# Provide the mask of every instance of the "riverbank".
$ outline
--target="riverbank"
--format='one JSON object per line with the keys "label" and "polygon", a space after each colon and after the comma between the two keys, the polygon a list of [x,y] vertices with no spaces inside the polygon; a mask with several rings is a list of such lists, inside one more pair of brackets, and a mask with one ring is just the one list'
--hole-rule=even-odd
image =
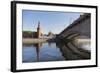
{"label": "riverbank", "polygon": [[28,44],[37,43],[41,42],[39,43],[43,42],[46,42],[50,39],[48,38],[23,38],[23,44]]}

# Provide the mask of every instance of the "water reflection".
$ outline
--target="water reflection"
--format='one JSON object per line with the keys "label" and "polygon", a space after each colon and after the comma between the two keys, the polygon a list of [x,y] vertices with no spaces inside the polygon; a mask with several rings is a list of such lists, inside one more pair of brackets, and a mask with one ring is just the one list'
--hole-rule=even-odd
{"label": "water reflection", "polygon": [[45,42],[47,43],[37,43],[29,45],[23,45],[23,61],[24,63],[31,62],[42,62],[47,61],[45,62],[50,61],[61,61],[66,59],[63,57],[61,52],[59,48],[57,46],[56,48],[56,43],[52,42],[47,42],[49,43]]}
{"label": "water reflection", "polygon": [[[84,49],[76,47],[72,42],[66,43],[62,41],[58,41],[60,42],[43,42],[31,44],[23,44],[22,58],[24,59],[22,59],[24,63],[37,62],[44,62],[47,61],[45,62],[50,61],[57,61],[72,60],[79,60],[90,59],[91,57],[91,53],[88,51]],[[83,45],[82,46],[83,48]]]}
{"label": "water reflection", "polygon": [[42,47],[42,43],[37,43],[32,45],[36,48],[37,60],[38,62],[39,60],[39,56],[40,48]]}
{"label": "water reflection", "polygon": [[[63,42],[61,43],[63,44],[57,43],[57,47],[58,45],[62,53],[66,60],[79,60],[90,59],[91,57],[91,53],[88,51],[82,48],[79,48],[76,46],[71,42],[67,43]],[[83,45],[82,44],[82,46],[83,46]]]}

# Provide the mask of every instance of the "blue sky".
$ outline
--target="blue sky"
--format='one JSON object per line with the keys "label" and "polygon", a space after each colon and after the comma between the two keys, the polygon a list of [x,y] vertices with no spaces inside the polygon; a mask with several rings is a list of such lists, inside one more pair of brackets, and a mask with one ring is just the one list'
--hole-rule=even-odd
{"label": "blue sky", "polygon": [[68,12],[57,12],[45,11],[41,11],[27,10],[23,10],[22,13],[23,30],[26,31],[36,31],[37,30],[38,22],[40,22],[40,25],[42,29],[42,31],[44,34],[48,34],[49,31],[53,32],[54,34],[58,34],[63,30],[75,20],[80,16],[80,13]]}

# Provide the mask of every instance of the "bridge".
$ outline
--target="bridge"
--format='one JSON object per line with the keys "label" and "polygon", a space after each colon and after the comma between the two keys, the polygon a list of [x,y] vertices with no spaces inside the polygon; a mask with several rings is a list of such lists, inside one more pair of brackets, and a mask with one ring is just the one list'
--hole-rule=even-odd
{"label": "bridge", "polygon": [[[90,52],[91,54],[90,49],[91,51],[90,45],[91,41],[90,43],[91,33],[91,14],[87,13],[82,14],[84,15],[79,15],[81,16],[77,19],[71,24],[66,28],[58,35],[56,39],[58,40],[58,44],[59,44],[58,46],[60,47],[63,54],[66,59],[74,60],[75,59],[90,59],[90,55],[91,57]],[[73,55],[74,53],[74,57],[71,57],[71,55]],[[87,44],[89,47],[86,47]],[[60,44],[62,44],[63,42],[63,45]]]}
{"label": "bridge", "polygon": [[80,36],[85,36],[86,38],[90,38],[91,36],[91,14],[87,13],[82,14],[84,15],[80,15],[80,17],[71,24],[69,25],[71,26],[69,26],[62,31],[62,32],[57,36],[61,38],[65,38],[66,36],[66,38],[71,37],[69,38]]}

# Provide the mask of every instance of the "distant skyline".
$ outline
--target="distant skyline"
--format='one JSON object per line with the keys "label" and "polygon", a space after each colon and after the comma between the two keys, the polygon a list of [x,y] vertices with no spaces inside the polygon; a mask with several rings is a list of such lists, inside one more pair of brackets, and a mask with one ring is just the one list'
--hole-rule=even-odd
{"label": "distant skyline", "polygon": [[79,18],[79,17],[81,13],[67,12],[56,12],[52,11],[54,12],[48,11],[42,11],[28,10],[23,10],[22,13],[22,20],[23,30],[26,31],[36,31],[37,30],[38,22],[40,22],[40,25],[42,29],[42,31],[44,34],[48,34],[49,31],[50,33],[50,31],[54,33],[54,34],[58,34],[62,31],[69,25],[78,18]]}

